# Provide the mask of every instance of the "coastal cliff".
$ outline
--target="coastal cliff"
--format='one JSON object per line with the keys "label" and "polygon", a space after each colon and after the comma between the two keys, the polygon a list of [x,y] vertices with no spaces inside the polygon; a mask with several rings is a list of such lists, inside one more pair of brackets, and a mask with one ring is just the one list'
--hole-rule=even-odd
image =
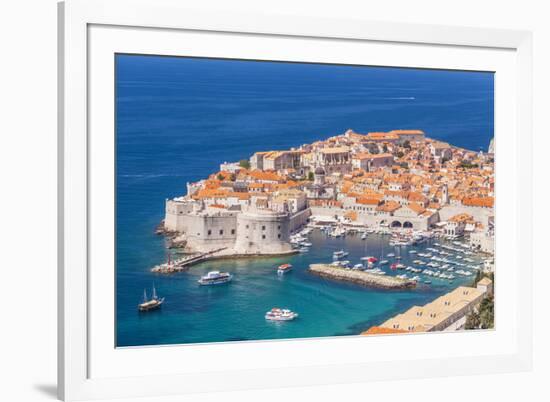
{"label": "coastal cliff", "polygon": [[390,276],[385,276],[369,273],[363,271],[346,269],[326,264],[311,264],[308,271],[316,275],[333,280],[351,282],[365,286],[388,289],[404,289],[411,288],[416,286],[416,281],[408,280]]}

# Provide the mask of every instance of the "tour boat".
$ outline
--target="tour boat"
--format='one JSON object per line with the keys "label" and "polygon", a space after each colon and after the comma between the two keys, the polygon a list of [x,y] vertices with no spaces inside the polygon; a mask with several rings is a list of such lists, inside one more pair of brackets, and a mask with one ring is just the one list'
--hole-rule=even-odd
{"label": "tour boat", "polygon": [[211,271],[206,275],[202,276],[197,282],[201,285],[212,285],[223,284],[231,281],[233,276],[229,273],[216,271]]}
{"label": "tour boat", "polygon": [[265,314],[265,318],[266,320],[277,321],[288,321],[293,320],[298,317],[298,313],[292,312],[292,311],[288,309],[273,308]]}
{"label": "tour boat", "polygon": [[363,264],[355,264],[353,267],[353,269],[358,270],[360,270],[364,268]]}
{"label": "tour boat", "polygon": [[392,264],[391,264],[390,268],[391,270],[395,270],[397,269],[397,265],[399,264],[394,263]]}
{"label": "tour boat", "polygon": [[379,263],[379,265],[385,265],[389,263],[389,261],[387,260],[381,260]]}
{"label": "tour boat", "polygon": [[368,234],[364,233],[361,235],[361,240],[366,240],[367,239],[367,235]]}
{"label": "tour boat", "polygon": [[278,265],[277,273],[280,275],[282,275],[291,271],[292,269],[292,265],[287,263],[288,264],[283,264],[279,266]]}
{"label": "tour boat", "polygon": [[143,302],[138,305],[138,310],[142,312],[148,311],[160,308],[163,302],[164,302],[164,298],[160,298],[157,296],[155,287],[153,286],[152,294],[152,298],[149,300],[147,296],[146,290],[144,288],[144,297]]}
{"label": "tour boat", "polygon": [[386,257],[391,257],[389,258],[394,257],[395,257],[395,254],[394,253],[390,253],[386,255],[388,256]]}

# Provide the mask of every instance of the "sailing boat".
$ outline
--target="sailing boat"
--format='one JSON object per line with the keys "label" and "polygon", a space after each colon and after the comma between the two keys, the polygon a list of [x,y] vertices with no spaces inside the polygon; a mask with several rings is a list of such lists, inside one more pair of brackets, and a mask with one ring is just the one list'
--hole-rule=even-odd
{"label": "sailing boat", "polygon": [[144,295],[143,302],[138,305],[138,310],[142,312],[153,310],[160,308],[162,304],[164,301],[164,297],[160,299],[157,295],[155,288],[153,284],[152,297],[151,299],[148,299],[146,290],[144,288]]}

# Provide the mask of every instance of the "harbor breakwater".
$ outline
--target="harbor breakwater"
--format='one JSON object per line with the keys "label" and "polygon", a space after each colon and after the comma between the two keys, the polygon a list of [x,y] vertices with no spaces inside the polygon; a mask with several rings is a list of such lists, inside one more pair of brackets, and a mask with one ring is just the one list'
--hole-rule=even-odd
{"label": "harbor breakwater", "polygon": [[350,282],[361,285],[371,287],[387,289],[404,289],[413,288],[417,285],[415,281],[390,276],[386,276],[369,273],[363,271],[347,269],[334,266],[327,264],[311,264],[308,271],[313,274],[326,278],[341,281]]}

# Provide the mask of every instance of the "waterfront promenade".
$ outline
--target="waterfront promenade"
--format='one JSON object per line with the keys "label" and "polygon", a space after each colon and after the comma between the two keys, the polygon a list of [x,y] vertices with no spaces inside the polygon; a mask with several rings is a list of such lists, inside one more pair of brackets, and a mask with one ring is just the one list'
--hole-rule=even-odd
{"label": "waterfront promenade", "polygon": [[414,306],[403,313],[397,315],[387,320],[378,326],[372,328],[362,333],[364,335],[383,333],[383,331],[378,331],[374,328],[383,328],[390,332],[394,331],[420,332],[451,331],[464,329],[466,321],[467,315],[476,309],[484,298],[492,295],[493,291],[493,282],[488,278],[484,278],[478,282],[476,287],[461,286],[423,306]]}

